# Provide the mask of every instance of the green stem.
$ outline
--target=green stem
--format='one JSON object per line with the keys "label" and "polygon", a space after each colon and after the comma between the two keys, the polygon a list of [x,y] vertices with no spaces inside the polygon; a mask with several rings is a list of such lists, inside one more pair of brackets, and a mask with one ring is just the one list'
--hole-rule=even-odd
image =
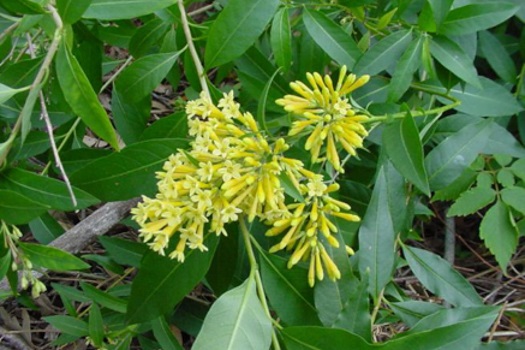
{"label": "green stem", "polygon": [[[256,286],[257,292],[265,313],[270,320],[275,323],[272,317],[267,303],[262,281],[258,267],[258,264],[255,256],[249,231],[246,225],[246,220],[244,216],[239,219],[241,231],[245,245],[248,258],[250,265],[250,274],[253,274],[255,276]],[[273,346],[275,350],[280,350],[280,345],[275,331],[272,327],[272,340]]]}

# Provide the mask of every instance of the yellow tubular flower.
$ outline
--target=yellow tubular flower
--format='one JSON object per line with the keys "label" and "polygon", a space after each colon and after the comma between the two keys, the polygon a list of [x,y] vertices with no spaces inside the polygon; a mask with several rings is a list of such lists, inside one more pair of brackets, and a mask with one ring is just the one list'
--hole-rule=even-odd
{"label": "yellow tubular flower", "polygon": [[353,91],[367,83],[370,77],[365,75],[358,78],[353,74],[347,74],[347,69],[344,65],[340,71],[336,86],[328,75],[322,76],[318,73],[307,73],[306,77],[310,87],[299,81],[290,83],[290,87],[298,95],[287,95],[275,102],[280,105],[288,112],[295,114],[299,118],[293,123],[289,133],[290,137],[307,130],[311,132],[305,144],[305,149],[310,151],[313,163],[324,159],[325,154],[328,162],[339,172],[344,172],[338,152],[336,143],[340,144],[345,151],[351,155],[356,155],[356,148],[363,148],[363,138],[369,134],[362,124],[368,117],[364,115],[356,115],[354,108],[350,103],[348,97]]}

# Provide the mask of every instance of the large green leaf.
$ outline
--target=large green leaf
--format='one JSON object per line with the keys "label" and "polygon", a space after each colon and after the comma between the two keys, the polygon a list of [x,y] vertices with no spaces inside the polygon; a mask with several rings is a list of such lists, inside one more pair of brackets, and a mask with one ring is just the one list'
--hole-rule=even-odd
{"label": "large green leaf", "polygon": [[499,200],[490,208],[485,215],[480,225],[480,237],[483,239],[486,246],[495,257],[501,268],[505,271],[508,263],[518,244],[519,233],[516,227],[511,220],[510,212],[506,204]]}
{"label": "large green leaf", "polygon": [[246,349],[247,350],[267,350],[270,346],[272,334],[272,324],[270,319],[265,313],[260,301],[257,296],[254,276],[252,274],[244,283],[222,295],[219,299],[215,301],[205,318],[203,326],[192,347],[195,350],[221,349],[228,350]]}
{"label": "large green leaf", "polygon": [[55,271],[62,271],[79,270],[88,268],[91,266],[80,259],[69,253],[60,249],[54,247],[31,243],[25,243],[19,242],[19,247],[33,264],[33,265],[49,269]]}
{"label": "large green leaf", "polygon": [[497,37],[488,31],[482,31],[478,33],[479,43],[479,47],[481,51],[494,71],[505,81],[511,83],[515,82],[517,76],[517,72],[515,64],[504,45],[499,41]]}
{"label": "large green leaf", "polygon": [[146,54],[153,46],[159,42],[159,41],[170,27],[170,23],[159,18],[154,18],[148,22],[138,29],[132,37],[129,44],[129,51],[133,57],[138,58]]}
{"label": "large green leaf", "polygon": [[496,192],[491,188],[483,187],[479,186],[471,189],[461,194],[457,201],[451,206],[447,213],[447,216],[464,216],[475,213],[477,211],[485,207],[494,201],[496,197]]}
{"label": "large green leaf", "polygon": [[178,149],[183,149],[187,147],[187,141],[180,139],[155,139],[135,143],[127,147],[118,153],[111,154],[93,161],[71,174],[70,179],[75,186],[79,187],[105,201],[113,201],[129,199],[141,195],[153,195],[157,181],[153,173],[161,169],[162,165],[171,154],[176,153]]}
{"label": "large green leaf", "polygon": [[208,69],[227,63],[241,56],[247,49],[253,45],[257,38],[261,35],[265,28],[272,18],[278,7],[280,2],[277,0],[256,0],[252,1],[236,0],[230,0],[214,22],[210,28],[206,44],[205,55],[205,64]]}
{"label": "large green leaf", "polygon": [[72,109],[93,132],[106,141],[114,148],[118,150],[118,142],[116,134],[111,124],[109,117],[100,103],[89,81],[77,60],[67,47],[66,39],[62,41],[56,57],[56,68],[58,80],[65,98]]}
{"label": "large green leaf", "polygon": [[120,264],[129,265],[135,267],[139,267],[141,259],[148,250],[147,244],[132,241],[115,237],[100,236],[98,239],[109,255],[114,261]]}
{"label": "large green leaf", "polygon": [[92,0],[92,3],[83,16],[85,18],[91,18],[105,20],[130,19],[152,13],[155,11],[165,8],[177,2],[177,0],[157,0],[153,2],[149,0]]}
{"label": "large green leaf", "polygon": [[39,243],[44,244],[48,244],[52,241],[57,238],[64,233],[64,229],[57,221],[57,220],[48,213],[44,213],[30,222],[28,223],[31,230],[33,236]]}
{"label": "large green leaf", "polygon": [[77,200],[77,206],[73,206],[66,184],[61,181],[47,177],[38,175],[34,173],[17,168],[13,168],[0,174],[0,189],[2,189],[14,191],[29,198],[33,201],[39,203],[43,206],[63,211],[70,211],[76,209],[80,209],[88,207],[99,202],[99,200],[88,193],[79,189],[74,188],[73,191]]}
{"label": "large green leaf", "polygon": [[335,23],[328,17],[321,12],[315,11],[310,11],[305,8],[303,15],[303,20],[308,33],[321,48],[333,59],[340,65],[346,65],[348,69],[352,70],[357,59],[361,56],[361,52],[352,38],[341,26]]}
{"label": "large green leaf", "polygon": [[389,101],[398,101],[408,89],[412,81],[413,75],[418,69],[421,63],[421,55],[424,37],[425,36],[420,36],[420,37],[411,42],[397,64],[391,81],[388,87],[389,92],[388,97]]}
{"label": "large green leaf", "polygon": [[478,306],[482,305],[482,300],[476,292],[472,285],[447,262],[437,255],[425,250],[413,247],[403,246],[403,251],[408,264],[414,274],[428,290],[444,299],[450,303],[457,306]]}
{"label": "large green leaf", "polygon": [[390,159],[398,171],[424,193],[430,196],[430,191],[426,171],[424,165],[424,158],[422,144],[419,135],[418,129],[410,113],[409,113],[401,120],[397,120],[387,125],[383,133],[383,144]]}
{"label": "large green leaf", "polygon": [[438,36],[433,39],[430,44],[430,50],[433,57],[446,68],[454,74],[466,82],[475,86],[480,86],[480,82],[478,78],[477,73],[472,61],[458,44],[446,37]]}
{"label": "large green leaf", "polygon": [[525,216],[525,201],[523,200],[525,197],[525,188],[516,186],[512,186],[514,187],[504,188],[501,192],[501,197],[504,202]]}
{"label": "large green leaf", "polygon": [[121,94],[115,86],[112,92],[112,107],[113,117],[116,128],[123,140],[128,145],[138,140],[145,129],[149,118],[150,118],[151,98],[147,96],[139,100],[131,99],[128,97]]}
{"label": "large green leaf", "polygon": [[67,24],[71,24],[77,21],[81,18],[83,14],[88,8],[93,0],[56,0],[56,6],[62,20]]}
{"label": "large green leaf", "polygon": [[411,41],[412,37],[412,33],[411,30],[401,30],[393,33],[382,39],[378,42],[363,55],[361,57],[356,64],[353,70],[358,75],[366,74],[371,75],[375,75],[392,66],[404,52]]}
{"label": "large green leaf", "polygon": [[278,256],[261,252],[260,259],[262,274],[265,290],[271,305],[278,315],[286,324],[293,325],[318,325],[320,324],[313,301],[313,289],[309,287],[307,280],[307,273],[305,269],[297,265],[292,269],[287,268],[287,260]]}
{"label": "large green leaf", "polygon": [[421,301],[409,300],[410,301],[398,302],[390,303],[389,305],[397,316],[401,318],[401,319],[407,326],[412,327],[418,322],[425,317],[438,311],[444,308],[443,306],[434,302],[425,302]]}
{"label": "large green leaf", "polygon": [[9,0],[1,0],[0,3],[6,10],[16,13],[33,15],[38,14],[42,14],[46,12],[39,3],[38,5],[35,1],[27,0],[19,0],[15,1]]}
{"label": "large green leaf", "polygon": [[197,250],[187,251],[184,263],[161,256],[154,251],[150,251],[145,255],[138,273],[133,282],[127,312],[128,322],[135,323],[149,321],[169,312],[190,292],[205,275],[212,259],[219,238],[213,233],[208,233],[205,243],[209,250],[203,253]]}
{"label": "large green leaf", "polygon": [[139,59],[133,63],[122,72],[115,81],[115,85],[119,92],[128,101],[142,100],[152,92],[161,82],[165,78],[182,51],[178,51],[173,53],[162,53],[145,56]]}
{"label": "large green leaf", "polygon": [[127,303],[123,300],[117,297],[111,295],[106,292],[102,291],[91,285],[83,282],[81,282],[81,286],[86,296],[94,302],[98,303],[102,306],[120,313],[125,313]]}
{"label": "large green leaf", "polygon": [[345,302],[341,311],[337,318],[331,327],[343,329],[361,336],[365,339],[370,340],[372,328],[371,326],[370,307],[370,300],[368,290],[368,276],[365,275],[363,279],[357,283],[356,287]]}
{"label": "large green leaf", "polygon": [[425,160],[425,164],[429,177],[429,181],[431,189],[436,190],[443,188],[452,183],[455,179],[459,177],[466,167],[470,165],[484,147],[491,130],[490,131],[491,120],[484,120],[478,123],[469,125],[458,132],[450,136],[434,148],[427,156]]}
{"label": "large green leaf", "polygon": [[88,322],[89,336],[94,346],[101,347],[103,342],[104,334],[104,325],[102,315],[100,309],[96,303],[93,303],[89,310],[89,318]]}
{"label": "large green leaf", "polygon": [[1,219],[10,224],[24,224],[41,215],[50,208],[34,201],[29,198],[11,190],[0,190],[0,219]]}
{"label": "large green leaf", "polygon": [[370,278],[369,287],[370,294],[375,298],[379,297],[380,292],[391,279],[394,266],[395,254],[395,232],[388,202],[387,184],[385,170],[382,166],[378,173],[371,200],[361,224],[359,231],[359,270],[362,276],[366,276],[368,274]]}
{"label": "large green leaf", "polygon": [[188,133],[188,127],[187,118],[185,112],[178,112],[162,118],[158,120],[146,128],[140,137],[140,140],[154,139],[165,138],[185,138]]}
{"label": "large green leaf", "polygon": [[376,348],[376,346],[369,344],[362,338],[354,334],[341,329],[333,328],[327,328],[311,326],[304,326],[302,327],[287,327],[282,330],[283,339],[287,350],[323,350],[346,349],[370,350]]}
{"label": "large green leaf", "polygon": [[518,11],[519,7],[509,2],[501,1],[493,1],[491,2],[480,2],[471,4],[453,9],[448,14],[439,30],[440,34],[451,35],[462,35],[493,27],[505,21]]}
{"label": "large green leaf", "polygon": [[272,49],[275,56],[275,62],[286,71],[290,68],[292,60],[292,39],[288,8],[284,7],[277,12],[272,22],[271,32],[270,36]]}
{"label": "large green leaf", "polygon": [[151,322],[152,326],[153,333],[156,339],[163,350],[183,350],[183,347],[179,343],[175,337],[170,327],[163,316],[161,316]]}

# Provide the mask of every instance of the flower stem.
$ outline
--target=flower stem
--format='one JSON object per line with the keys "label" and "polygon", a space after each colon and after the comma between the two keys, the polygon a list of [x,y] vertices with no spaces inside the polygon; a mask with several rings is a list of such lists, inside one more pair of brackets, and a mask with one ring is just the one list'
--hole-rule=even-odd
{"label": "flower stem", "polygon": [[[259,271],[251,240],[251,236],[246,225],[246,221],[245,217],[241,217],[239,221],[241,231],[245,245],[248,258],[250,265],[250,274],[254,274],[256,283],[256,287],[258,295],[264,310],[268,318],[274,323],[274,321],[272,317],[266,300],[266,296],[264,290],[261,277]],[[274,329],[272,328],[272,340],[273,346],[275,350],[280,350],[281,348]]]}

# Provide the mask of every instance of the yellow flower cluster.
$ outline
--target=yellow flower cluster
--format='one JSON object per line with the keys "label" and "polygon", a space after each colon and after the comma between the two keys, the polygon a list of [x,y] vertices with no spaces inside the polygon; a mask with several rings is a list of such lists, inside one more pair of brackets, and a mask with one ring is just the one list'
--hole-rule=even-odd
{"label": "yellow flower cluster", "polygon": [[[233,98],[233,93],[228,93],[215,106],[205,94],[196,100],[188,102],[186,109],[190,134],[193,138],[190,149],[186,151],[180,150],[166,161],[161,172],[157,172],[158,184],[158,193],[155,198],[144,197],[142,203],[132,210],[135,219],[140,225],[140,236],[154,250],[163,255],[168,254],[170,258],[184,261],[186,248],[205,251],[204,234],[209,231],[226,236],[225,224],[241,220],[241,215],[252,221],[256,218],[272,227],[267,233],[268,237],[284,234],[280,243],[272,248],[272,252],[283,249],[294,250],[289,264],[289,268],[302,260],[310,259],[309,283],[313,286],[316,277],[321,280],[325,273],[334,280],[340,277],[339,271],[324,247],[325,242],[337,248],[338,242],[333,236],[338,230],[329,217],[339,217],[352,221],[360,220],[357,216],[343,212],[351,209],[348,205],[330,197],[329,193],[337,190],[337,184],[326,185],[323,181],[323,177],[305,169],[301,161],[283,156],[289,147],[282,137],[270,142],[268,137],[261,132],[254,117],[249,113],[243,113]],[[304,202],[294,203],[287,199],[281,180],[283,176],[288,178],[296,189],[304,196]],[[171,238],[178,240],[171,251],[167,252]]]}
{"label": "yellow flower cluster", "polygon": [[298,95],[287,95],[283,98],[276,101],[279,105],[283,106],[285,110],[298,116],[299,120],[294,122],[289,132],[290,136],[296,135],[307,129],[311,133],[306,141],[305,148],[310,151],[313,162],[323,161],[325,152],[327,161],[339,172],[344,172],[336,146],[338,142],[351,156],[356,154],[356,148],[363,148],[363,138],[369,134],[361,123],[369,118],[364,115],[357,114],[346,96],[369,81],[369,76],[365,75],[357,78],[355,74],[347,74],[347,69],[344,65],[341,70],[335,87],[329,75],[322,76],[318,73],[307,73],[307,78],[311,88],[300,81],[293,82],[289,85]]}

